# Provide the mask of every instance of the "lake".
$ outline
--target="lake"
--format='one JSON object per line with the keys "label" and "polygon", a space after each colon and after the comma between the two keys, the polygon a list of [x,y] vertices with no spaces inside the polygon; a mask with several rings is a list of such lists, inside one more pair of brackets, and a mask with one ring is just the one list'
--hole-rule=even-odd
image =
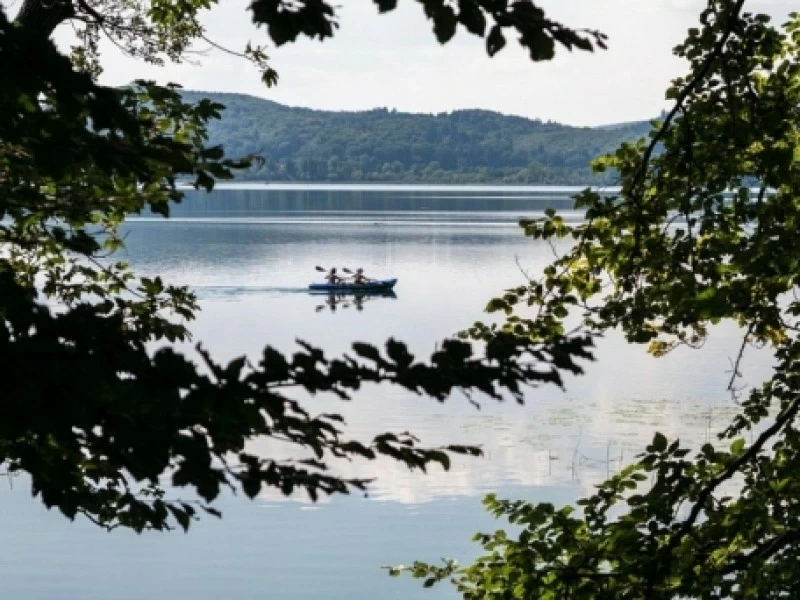
{"label": "lake", "polygon": [[[447,586],[426,590],[410,578],[390,579],[380,566],[451,557],[468,562],[479,550],[470,540],[473,532],[504,527],[483,513],[481,499],[485,493],[563,504],[575,501],[639,452],[657,430],[696,444],[708,440],[737,412],[726,390],[731,358],[740,344],[735,327],[718,327],[702,352],[680,349],[658,360],[612,334],[599,342],[596,363],[586,365],[586,375],[566,380],[566,390],[546,386],[527,392],[525,406],[487,401],[479,411],[458,395],[443,403],[384,387],[365,388],[349,404],[325,397],[310,400],[311,410],[342,412],[352,436],[365,438],[380,431],[412,431],[428,444],[465,443],[482,445],[484,458],[457,458],[449,472],[412,473],[388,462],[338,464],[340,474],[378,478],[367,497],[338,497],[313,504],[305,498],[265,494],[254,501],[226,495],[219,503],[224,519],[204,518],[187,534],[104,532],[80,519],[73,523],[42,507],[21,478],[2,482],[0,572],[4,594],[14,599],[256,599],[295,599],[456,598]],[[568,211],[575,188],[442,186],[249,186],[220,189],[209,195],[192,192],[169,220],[141,215],[127,225],[127,249],[120,254],[141,273],[194,287],[203,309],[191,327],[195,338],[220,359],[256,354],[267,344],[291,352],[298,337],[321,347],[331,356],[346,352],[354,340],[380,343],[391,335],[406,342],[414,353],[428,356],[442,339],[486,316],[481,311],[491,297],[537,273],[553,257],[551,246],[524,238],[516,224],[518,217],[540,214],[548,206],[566,210],[568,219],[580,218]],[[307,283],[320,278],[314,266],[361,267],[372,277],[398,277],[396,296],[339,302],[306,293]],[[743,383],[758,384],[769,372],[769,357],[752,351],[743,367]],[[256,440],[253,447],[276,455],[286,450]]]}

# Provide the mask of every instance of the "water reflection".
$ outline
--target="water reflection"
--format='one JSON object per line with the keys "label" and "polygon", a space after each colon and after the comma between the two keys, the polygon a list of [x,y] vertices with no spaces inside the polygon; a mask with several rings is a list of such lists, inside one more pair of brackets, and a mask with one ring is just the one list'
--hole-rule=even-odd
{"label": "water reflection", "polygon": [[[595,485],[631,462],[651,440],[656,429],[671,437],[680,437],[683,444],[695,448],[707,442],[715,443],[715,433],[728,424],[738,410],[733,404],[708,398],[621,397],[616,404],[609,405],[587,396],[565,396],[549,399],[544,395],[531,394],[525,407],[487,402],[479,412],[455,397],[442,406],[428,399],[414,398],[392,390],[381,399],[370,394],[359,396],[353,404],[336,404],[335,411],[345,413],[348,433],[365,440],[375,433],[386,430],[398,432],[410,429],[427,445],[467,442],[481,446],[484,455],[478,458],[454,456],[450,471],[435,468],[426,476],[413,472],[391,460],[355,460],[335,465],[332,472],[350,478],[378,478],[370,488],[370,497],[377,500],[419,506],[444,498],[480,496],[500,487],[521,487],[530,489],[539,500],[549,500],[535,490],[566,487],[588,495]],[[296,449],[268,440],[256,440],[250,448],[266,457],[285,458],[296,455]],[[261,497],[268,502],[287,501],[280,493],[268,491]],[[291,502],[311,503],[306,497],[295,496]]]}
{"label": "water reflection", "polygon": [[392,291],[387,291],[365,292],[364,291],[352,292],[345,291],[344,293],[313,294],[316,296],[325,295],[324,303],[317,305],[314,309],[315,312],[321,312],[327,307],[331,312],[335,313],[337,308],[342,309],[352,308],[360,312],[365,308],[363,303],[381,299],[397,299],[396,293]]}
{"label": "water reflection", "polygon": [[568,210],[574,205],[570,194],[581,188],[565,188],[561,191],[550,188],[516,188],[509,186],[498,186],[490,190],[464,189],[459,190],[446,186],[423,188],[407,188],[384,186],[343,186],[317,187],[261,186],[250,189],[233,189],[221,187],[212,194],[187,189],[186,201],[172,209],[173,216],[197,218],[220,217],[232,218],[251,217],[274,217],[330,218],[337,214],[347,213],[350,218],[367,221],[377,215],[391,215],[395,221],[442,219],[478,222],[492,216],[511,219],[550,207]]}
{"label": "water reflection", "polygon": [[[294,353],[298,337],[324,349],[329,358],[347,353],[355,340],[381,345],[389,336],[405,341],[414,355],[427,357],[440,341],[487,315],[481,312],[490,296],[525,282],[519,267],[535,275],[553,258],[549,245],[525,238],[515,226],[489,226],[463,212],[451,213],[444,222],[429,214],[426,222],[415,207],[424,205],[443,210],[463,200],[439,191],[414,193],[412,199],[362,192],[349,205],[343,192],[313,194],[251,190],[246,198],[226,193],[206,198],[201,212],[219,215],[176,222],[138,222],[130,225],[129,259],[139,270],[198,288],[203,310],[192,328],[196,339],[221,359],[246,354],[256,358],[266,344]],[[536,488],[562,486],[586,490],[640,452],[657,429],[694,445],[707,441],[711,432],[726,426],[735,410],[726,391],[728,359],[739,348],[740,334],[735,327],[721,327],[700,353],[684,348],[657,360],[613,333],[601,342],[597,352],[599,363],[586,365],[586,376],[566,379],[566,391],[551,386],[528,392],[525,407],[488,401],[479,413],[457,395],[442,406],[432,400],[392,388],[364,386],[349,404],[328,397],[301,398],[310,411],[342,413],[347,420],[347,433],[365,442],[383,431],[413,431],[427,445],[470,443],[483,446],[484,459],[456,459],[450,471],[426,478],[388,461],[346,463],[336,467],[345,477],[377,478],[372,497],[410,504],[426,503],[442,497],[475,496],[503,485]],[[388,302],[395,295],[382,297],[336,294],[320,297],[307,293],[309,270],[335,256],[338,264],[362,265],[370,273],[390,273],[402,282],[402,301]],[[319,202],[339,211],[334,218],[346,221],[354,211],[403,207],[409,201],[407,213],[419,216],[419,225],[407,225],[408,216],[382,216],[388,226],[375,228],[369,221],[279,224],[257,220],[272,211],[319,207]],[[744,375],[756,385],[770,365],[769,356],[753,353]],[[265,455],[281,458],[297,451],[259,439],[253,446]],[[508,207],[496,199],[459,193],[487,213]],[[506,200],[540,210],[545,201],[517,195]],[[239,224],[229,220],[246,209],[257,215]]]}

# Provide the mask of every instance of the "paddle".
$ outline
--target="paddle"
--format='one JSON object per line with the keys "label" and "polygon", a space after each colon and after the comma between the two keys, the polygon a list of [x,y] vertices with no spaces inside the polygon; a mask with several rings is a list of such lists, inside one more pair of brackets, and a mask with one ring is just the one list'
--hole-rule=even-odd
{"label": "paddle", "polygon": [[[342,267],[341,271],[346,274],[353,275],[354,273],[352,270],[346,267]],[[330,271],[318,265],[314,267],[316,271],[328,273]],[[368,282],[375,281],[374,279],[365,277],[364,280]]]}
{"label": "paddle", "polygon": [[[330,270],[317,265],[316,267],[315,265],[315,270],[319,271],[320,272],[327,272]],[[354,272],[347,268],[348,267],[344,267],[340,270],[345,273],[347,274],[351,274]]]}
{"label": "paddle", "polygon": [[[315,265],[315,270],[321,272],[328,273],[329,271],[329,269],[324,268],[318,265],[316,267]],[[350,272],[346,269],[343,269],[348,272]]]}
{"label": "paddle", "polygon": [[[318,265],[314,267],[316,271],[327,273],[330,271]],[[337,282],[339,283],[343,283],[343,279],[339,277],[334,275],[339,281]],[[349,272],[349,270],[345,268],[344,270],[348,272]]]}
{"label": "paddle", "polygon": [[[342,271],[347,274],[353,274],[353,271],[346,267],[342,267]],[[374,279],[366,277],[364,277],[364,281],[368,282],[375,281]]]}

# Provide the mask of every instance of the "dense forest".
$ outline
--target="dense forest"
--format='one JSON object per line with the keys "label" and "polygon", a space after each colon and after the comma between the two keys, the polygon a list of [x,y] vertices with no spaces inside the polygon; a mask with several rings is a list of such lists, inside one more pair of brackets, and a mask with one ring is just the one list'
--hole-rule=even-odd
{"label": "dense forest", "polygon": [[188,101],[207,97],[226,105],[222,120],[211,125],[211,142],[223,145],[228,156],[235,157],[256,152],[267,160],[263,165],[241,174],[236,178],[281,181],[366,181],[452,183],[606,184],[615,182],[614,173],[592,174],[589,164],[594,157],[617,148],[621,141],[636,139],[647,134],[649,123],[637,122],[595,128],[570,126],[481,110],[463,110],[438,114],[409,114],[383,108],[357,112],[335,112],[285,106],[271,101],[239,94],[186,91],[183,95]]}

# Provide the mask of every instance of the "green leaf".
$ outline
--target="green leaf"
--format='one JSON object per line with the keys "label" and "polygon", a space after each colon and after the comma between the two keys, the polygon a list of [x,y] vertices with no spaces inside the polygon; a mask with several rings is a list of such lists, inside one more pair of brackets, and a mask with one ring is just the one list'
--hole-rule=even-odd
{"label": "green leaf", "polygon": [[397,0],[374,0],[375,4],[378,4],[379,12],[383,13],[391,11],[395,9],[397,5]]}
{"label": "green leaf", "polygon": [[664,435],[659,432],[657,432],[654,436],[650,446],[650,449],[655,452],[664,452],[667,448],[668,443],[667,439]]}
{"label": "green leaf", "polygon": [[482,37],[485,33],[486,27],[486,19],[482,11],[475,0],[458,0],[459,12],[458,19],[466,28],[469,32]]}
{"label": "green leaf", "polygon": [[491,29],[486,41],[487,52],[489,56],[493,56],[505,46],[506,42],[505,38],[502,32],[502,28],[498,25],[494,25]]}

